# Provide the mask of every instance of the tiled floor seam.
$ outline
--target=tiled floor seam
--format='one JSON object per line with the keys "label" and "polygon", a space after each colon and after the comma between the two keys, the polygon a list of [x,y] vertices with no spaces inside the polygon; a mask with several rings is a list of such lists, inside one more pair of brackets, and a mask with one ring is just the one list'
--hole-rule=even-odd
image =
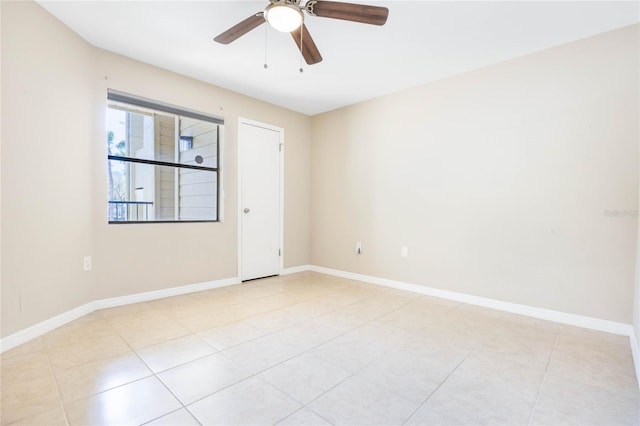
{"label": "tiled floor seam", "polygon": [[[269,289],[269,284],[260,284],[248,289],[247,295],[258,296],[250,299],[243,295],[242,298],[256,303],[245,303],[245,300],[239,302],[235,309],[241,313],[250,314],[242,319],[236,319],[226,324],[239,324],[248,319],[247,326],[257,327],[255,331],[263,334],[253,337],[253,328],[248,327],[245,333],[245,327],[225,327],[224,325],[217,325],[208,330],[219,328],[219,331],[213,333],[205,341],[204,332],[194,332],[190,330],[187,336],[172,337],[172,333],[162,333],[152,339],[159,338],[164,340],[147,345],[134,351],[137,340],[131,340],[131,344],[123,336],[128,334],[120,327],[112,333],[126,343],[120,349],[125,350],[127,359],[133,351],[136,355],[130,361],[140,365],[142,368],[157,364],[147,356],[148,352],[143,350],[148,347],[150,352],[155,352],[153,346],[158,345],[158,350],[164,350],[162,343],[175,341],[179,343],[181,338],[190,336],[206,342],[206,347],[213,348],[214,353],[203,355],[201,350],[191,352],[186,348],[183,351],[180,344],[169,344],[168,347],[175,348],[179,357],[166,358],[167,355],[162,355],[165,361],[161,372],[148,369],[144,372],[148,376],[132,380],[99,392],[95,386],[78,394],[80,397],[73,397],[68,391],[74,390],[66,385],[74,383],[68,381],[67,364],[76,364],[73,368],[88,365],[87,368],[80,368],[78,371],[93,370],[95,360],[97,368],[101,369],[102,360],[110,361],[111,356],[106,356],[104,351],[93,351],[86,356],[75,356],[67,362],[57,352],[58,337],[65,337],[69,333],[77,333],[80,338],[86,340],[86,344],[81,346],[92,345],[94,336],[91,330],[103,330],[100,326],[106,321],[107,328],[114,330],[119,323],[107,321],[106,315],[125,312],[124,321],[129,321],[126,313],[130,310],[106,312],[105,317],[86,318],[90,321],[95,320],[95,324],[87,328],[70,329],[69,332],[65,331],[62,334],[53,336],[55,339],[48,340],[49,346],[44,343],[44,337],[39,352],[43,354],[44,369],[40,376],[49,375],[55,380],[55,390],[51,387],[49,391],[47,406],[32,404],[37,412],[20,414],[21,418],[17,422],[29,421],[36,418],[45,418],[51,414],[63,424],[69,424],[70,420],[78,421],[79,408],[75,405],[76,400],[80,407],[93,404],[94,396],[97,402],[109,397],[100,394],[147,379],[149,384],[156,378],[154,386],[168,401],[172,396],[179,403],[166,407],[170,412],[161,415],[155,411],[139,418],[140,424],[146,424],[170,415],[174,419],[187,418],[187,413],[193,417],[193,423],[199,425],[204,419],[198,419],[190,411],[196,411],[194,402],[187,406],[178,399],[169,386],[180,394],[179,389],[173,386],[172,382],[165,383],[160,377],[164,378],[164,373],[215,354],[223,354],[224,358],[242,368],[246,377],[241,375],[233,378],[237,381],[198,400],[205,399],[224,390],[226,392],[221,397],[238,394],[232,387],[249,380],[258,385],[258,381],[263,384],[261,386],[267,385],[271,389],[278,389],[278,393],[290,400],[287,410],[281,410],[277,417],[282,417],[279,421],[274,417],[271,420],[281,422],[298,412],[291,420],[315,418],[318,421],[325,418],[315,411],[320,410],[326,417],[332,413],[325,411],[327,393],[332,404],[338,404],[341,400],[332,400],[331,393],[341,395],[344,387],[349,387],[353,383],[358,382],[363,390],[368,388],[368,382],[377,388],[377,398],[383,401],[386,397],[395,400],[397,397],[404,400],[404,397],[391,389],[393,386],[385,381],[381,382],[363,373],[363,369],[373,368],[374,370],[384,368],[385,363],[380,362],[399,351],[411,350],[413,345],[404,346],[404,341],[411,343],[416,339],[420,340],[423,333],[415,333],[422,320],[427,322],[437,319],[445,324],[452,323],[459,313],[465,313],[464,305],[447,306],[446,310],[436,309],[436,305],[430,303],[430,297],[405,298],[402,293],[388,293],[386,298],[383,292],[364,292],[358,286],[349,285],[347,281],[347,292],[341,292],[339,288],[333,289],[343,282],[330,284],[327,290],[315,285],[314,282],[308,283],[308,293],[316,296],[299,300],[300,295],[308,294],[301,290],[297,293],[298,286],[290,286],[285,282],[275,282],[273,289],[280,292],[272,295],[264,295],[265,292],[261,288]],[[458,379],[464,379],[468,366],[475,370],[477,355],[485,354],[485,345],[497,344],[509,350],[508,355],[518,355],[511,353],[511,346],[505,345],[505,336],[501,331],[506,324],[508,330],[510,321],[520,322],[518,318],[495,316],[492,311],[471,311],[462,316],[464,321],[477,319],[482,322],[476,333],[468,333],[461,324],[451,330],[456,338],[451,343],[454,345],[449,350],[456,359],[449,359],[455,363],[446,362],[446,367],[426,391],[430,392],[428,396],[424,393],[413,399],[412,405],[404,407],[396,420],[402,425],[421,419],[423,414],[434,414],[439,406],[440,396],[450,390],[450,386],[458,382]],[[520,353],[532,344],[544,349],[542,361],[539,356],[536,359],[536,376],[527,386],[526,404],[519,408],[520,424],[532,425],[547,413],[543,409],[548,399],[556,364],[563,351],[561,350],[564,343],[565,334],[580,343],[583,340],[591,344],[591,336],[576,332],[573,328],[562,328],[559,330],[545,325],[544,332],[548,333],[543,340],[537,343],[537,339],[532,339],[533,336],[526,333],[527,329],[517,327],[513,330],[524,337],[524,346],[518,346]],[[272,380],[272,374],[264,373],[276,367],[283,372],[289,371],[289,362],[303,356],[309,361],[299,365],[295,360],[291,366],[297,365],[298,367],[306,365],[314,366],[316,361],[325,366],[330,372],[333,368],[329,364],[340,367],[343,371],[312,392],[306,392],[308,396],[303,396],[304,393],[297,393],[295,387],[291,388],[286,386],[286,381]],[[251,356],[247,365],[242,354],[246,351],[240,350],[240,358],[236,356],[237,351],[227,351],[241,345],[265,338],[259,345],[276,348],[278,345],[285,345],[266,360],[257,360],[261,362],[250,362],[254,359]],[[343,363],[340,343],[344,341],[353,341],[355,349],[367,350],[369,353],[365,358],[357,356],[353,359],[348,359],[355,362],[346,363],[346,358]],[[153,308],[153,312],[163,313],[175,322],[177,317],[166,313],[168,310],[175,313],[186,312],[184,315],[188,315],[190,300],[185,300],[186,305],[180,305],[181,301],[178,299],[176,306],[167,302],[165,310],[160,306]],[[600,336],[594,336],[593,354],[599,354],[595,345],[603,344],[606,350],[611,345],[619,343],[616,341],[612,343]],[[446,326],[432,330],[434,334],[449,336],[451,333]],[[367,416],[368,411],[362,411],[365,406],[355,405],[355,407],[361,407],[350,412],[357,417],[359,415]],[[221,346],[225,345],[225,339],[230,344],[238,339],[244,340],[219,351],[216,342],[221,342]],[[428,310],[434,305],[434,311],[430,315],[421,316],[414,311]],[[406,314],[398,317],[402,320],[395,322],[393,312],[406,310]],[[467,416],[467,424],[475,423],[479,418]],[[427,348],[433,345],[429,339],[422,339]],[[325,386],[331,385],[336,379],[341,381],[325,391]],[[288,302],[276,308],[271,307],[286,300]],[[406,334],[395,333],[394,330],[407,330]],[[109,333],[98,333],[95,337],[99,337],[104,334],[111,339]],[[504,338],[498,343],[494,340],[497,336]],[[482,377],[491,378],[493,375],[488,372]],[[69,338],[71,347],[77,339]],[[255,310],[270,309],[264,312],[253,312]],[[287,359],[267,365],[284,357]],[[324,350],[323,345],[333,343]],[[334,419],[332,422],[340,423],[340,419]],[[162,386],[157,386],[157,380],[160,380]],[[275,316],[267,312],[278,312]],[[188,361],[182,361],[191,357],[195,358]],[[576,349],[583,346],[576,343]],[[243,384],[241,387],[246,390],[247,385]],[[391,315],[388,322],[384,318]],[[308,403],[300,403],[297,398]],[[149,327],[155,327],[151,321]],[[530,324],[530,321],[525,322],[533,326],[538,324]],[[68,405],[63,400],[69,399]],[[140,357],[144,356],[149,363]],[[424,306],[420,302],[421,299],[425,303]],[[368,351],[367,347],[376,351]],[[171,364],[179,361],[178,365]],[[238,329],[242,334],[238,336]],[[313,405],[316,410],[308,406]],[[473,414],[471,410],[466,414]],[[222,316],[223,319],[228,319],[228,317]],[[348,369],[345,372],[343,365]],[[200,378],[206,381],[207,377]],[[512,334],[507,333],[506,338]],[[84,395],[85,393],[91,393],[91,395]],[[460,344],[455,343],[460,339]],[[230,338],[224,338],[228,334]],[[544,354],[548,360],[544,360]],[[302,379],[293,382],[301,382]],[[386,396],[381,393],[384,390]],[[505,413],[509,410],[505,407]],[[418,406],[412,413],[413,408]],[[243,367],[245,364],[249,369]],[[200,304],[194,305],[197,308]],[[94,373],[99,374],[99,370]],[[218,339],[221,336],[223,340]]]}
{"label": "tiled floor seam", "polygon": [[[265,371],[290,360],[306,352],[306,351],[297,354],[278,363],[261,370],[254,372],[246,377],[238,381],[223,387],[213,392],[195,400],[191,402],[187,405],[184,404],[178,399],[180,401],[184,408],[187,408],[195,403],[207,398],[224,390],[243,382],[255,377],[281,392],[285,393],[279,389],[264,379],[256,377]],[[237,365],[244,370],[247,370],[242,365],[230,357],[222,351],[218,352],[219,353],[226,357],[228,360]],[[284,393],[289,397],[297,402],[299,402],[289,395],[290,394]],[[213,354],[210,354],[203,357],[199,358],[200,359],[204,358]],[[166,386],[162,380],[158,378],[162,383]],[[157,377],[156,373],[153,375]]]}
{"label": "tiled floor seam", "polygon": [[[121,338],[124,342],[128,346],[135,352],[124,338],[112,324],[107,321],[103,318],[101,318],[110,329]],[[104,358],[100,358],[80,363],[67,368],[74,368],[83,366],[89,364],[93,362],[104,360],[110,358],[110,356]],[[53,365],[50,360],[49,352],[49,348],[43,338],[43,343],[45,350],[45,352],[49,360],[52,369],[55,374],[55,369],[53,369]],[[63,325],[53,330],[58,330],[63,328],[68,325]],[[56,377],[56,383],[57,381],[57,375]]]}
{"label": "tiled floor seam", "polygon": [[141,424],[140,426],[148,425],[148,424],[157,420],[164,417],[177,412],[184,409],[188,411],[191,416],[202,426],[202,423],[184,406],[168,413],[166,413],[158,417]]}
{"label": "tiled floor seam", "polygon": [[[207,357],[212,355],[221,353],[222,351],[212,345],[201,337],[194,333],[190,335],[175,337],[156,344],[147,346],[143,348],[136,350],[132,350],[145,366],[151,371],[153,375],[157,375],[178,367],[183,366],[190,363]],[[150,364],[144,361],[138,353],[138,350],[142,350],[158,344],[166,343],[186,337],[191,336],[191,335],[197,337],[214,350],[214,352],[206,354],[172,366],[159,371],[154,371]]]}
{"label": "tiled floor seam", "polygon": [[[257,376],[262,373],[258,373],[255,375],[247,378],[236,383],[237,384],[245,380],[255,377],[274,389],[284,394],[289,398],[296,402],[296,403],[300,404],[300,408],[296,410],[284,417],[278,420],[274,425],[280,423],[297,412],[305,408],[309,409],[315,414],[320,417],[324,420],[331,424],[334,424],[329,421],[321,415],[312,410],[308,405],[303,403],[288,393],[271,383],[267,380]],[[269,370],[266,369],[262,371]],[[332,390],[335,386],[331,388]],[[339,383],[343,383],[343,381]],[[353,376],[348,376],[351,377]]]}
{"label": "tiled floor seam", "polygon": [[276,426],[297,413],[306,408],[304,405],[303,406],[298,409],[299,410],[294,411],[278,421],[279,422],[274,423],[274,426]]}
{"label": "tiled floor seam", "polygon": [[[326,341],[305,350],[295,355],[269,367],[259,371],[235,383],[204,397],[205,398],[250,378],[258,375],[267,370],[313,350],[320,346],[358,329],[371,324],[378,319],[395,311],[407,305],[415,302],[415,300],[410,300],[405,303],[395,308],[377,316],[366,322],[360,325],[350,329]],[[101,320],[105,322],[107,326],[117,334],[131,350],[142,363],[149,368],[152,374],[146,377],[134,380],[84,397],[77,400],[87,399],[99,394],[113,390],[147,378],[152,376],[159,380],[162,384],[171,394],[181,404],[183,408],[188,408],[158,376],[161,372],[154,372],[148,364],[142,359],[138,353],[114,326],[105,318],[101,316]],[[69,421],[67,415],[66,405],[63,401],[56,374],[51,363],[47,345],[44,343],[44,351],[48,360],[50,369],[53,375],[56,387],[59,402],[68,425]],[[301,322],[302,323],[308,322],[313,320],[330,314],[335,311],[351,306],[376,297],[376,295],[371,295],[359,299],[341,306],[336,307],[322,314],[312,317]],[[243,319],[236,320],[225,324],[230,324],[241,321],[263,314],[281,309],[286,306],[287,307],[294,306],[314,299],[309,297],[309,299],[286,305],[267,311],[262,312],[251,315]],[[238,344],[225,349],[226,350],[239,345],[267,336],[298,326],[300,323],[293,325],[289,325],[272,332]],[[187,364],[210,355],[209,354],[170,368],[173,368]],[[357,370],[337,386],[352,377],[358,372],[371,363],[368,364]],[[206,340],[205,342],[219,353],[224,353]],[[163,312],[163,310],[152,306],[152,311]],[[76,365],[77,367],[91,363],[94,361],[90,361]],[[256,298],[246,298],[247,301],[261,299],[262,297]],[[181,336],[158,343],[162,343],[183,337]],[[190,330],[190,334],[195,335],[201,338],[197,333]],[[260,285],[264,288],[267,288],[267,285]],[[325,394],[324,393],[315,398],[314,400]],[[231,361],[236,362],[227,356]],[[243,302],[238,302],[238,304]],[[168,371],[169,369],[163,371]],[[305,404],[300,405],[305,406]],[[170,413],[165,413],[165,415]]]}
{"label": "tiled floor seam", "polygon": [[478,347],[480,347],[493,333],[498,327],[496,324],[490,332],[486,334],[485,338],[480,340],[464,357],[441,382],[427,397],[423,402],[419,404],[417,408],[412,412],[402,424],[402,425],[406,425],[419,411],[429,400],[447,381],[472,353],[476,351]]}
{"label": "tiled floor seam", "polygon": [[[257,376],[266,371],[311,351],[316,348],[364,326],[368,325],[378,318],[399,309],[403,306],[394,309],[352,329],[346,331],[328,340],[310,348],[302,352],[296,354],[282,361],[254,373],[239,381],[224,387],[212,393],[193,401],[184,407],[187,408],[195,403],[222,391],[252,378],[255,377],[288,396],[290,398],[303,406],[308,408],[313,411],[308,405],[336,387],[348,380],[372,362],[366,364],[361,368],[354,372],[342,381],[321,394],[305,405],[287,393],[273,385],[268,381]],[[219,351],[231,361],[241,367],[242,366],[222,351]],[[322,416],[314,411],[314,413],[324,419]],[[332,364],[336,365],[328,360],[326,360]],[[279,420],[279,422],[285,419],[284,418]]]}
{"label": "tiled floor seam", "polygon": [[67,414],[60,387],[58,383],[58,379],[54,368],[53,367],[50,356],[47,347],[43,339],[44,351],[47,358],[49,368],[55,383],[57,395],[58,395],[58,399],[60,404],[66,424],[69,426],[70,424]]}
{"label": "tiled floor seam", "polygon": [[[318,395],[310,401],[304,404],[287,394],[291,398],[302,404],[306,408],[310,410],[315,414],[331,424],[333,424],[319,413],[316,412],[310,405],[315,401],[352,378],[361,371],[377,360],[375,359],[365,364],[360,368],[353,372],[343,380]],[[304,352],[303,352],[296,356],[302,355],[322,345],[338,338],[374,322],[375,320],[402,308],[412,302],[409,302],[398,307],[378,316],[367,322],[345,332],[327,341],[313,347]],[[367,380],[369,382],[384,389],[398,397],[406,401],[408,401],[405,398],[388,389]],[[294,357],[261,371],[265,371],[296,357]],[[330,360],[325,360],[325,361],[338,367],[341,367]],[[273,385],[277,389],[284,392]]]}
{"label": "tiled floor seam", "polygon": [[[304,301],[300,301],[290,305],[285,305],[265,311],[250,315],[246,317],[230,321],[227,323],[220,324],[220,326],[242,321],[258,315],[276,311],[283,308],[285,306],[292,306],[299,303],[304,303]],[[245,300],[232,303],[224,307],[226,308],[241,304],[242,303],[258,300],[262,298],[270,297],[277,294],[268,295],[254,298],[249,298],[241,294],[240,293],[240,297],[244,298]],[[195,334],[199,333],[192,330],[187,327],[180,322],[181,316],[175,316],[167,314],[173,321],[175,321],[187,329],[191,334]],[[200,291],[194,291],[194,292],[183,294],[192,298],[197,301],[202,300],[192,295]],[[219,307],[216,307],[202,311],[202,313],[207,313],[221,308]],[[158,312],[162,313],[163,309],[155,308],[157,307],[152,306],[151,309]],[[262,288],[267,288],[265,283],[264,285],[258,285]],[[156,300],[162,300],[161,298]]]}
{"label": "tiled floor seam", "polygon": [[[144,361],[137,352],[135,352],[137,357],[146,365],[153,373],[153,377],[158,381],[159,381],[164,388],[179,402],[183,409],[187,407],[185,405],[178,397],[169,387],[165,382],[158,377],[158,373],[155,373]],[[170,413],[166,413],[162,416],[169,414]],[[145,380],[143,379],[138,379],[141,380]]]}
{"label": "tiled floor seam", "polygon": [[[298,412],[304,409],[310,410],[311,412],[325,421],[330,425],[334,425],[334,423],[333,423],[320,414],[313,410],[309,407],[303,404],[301,408],[295,411],[284,418],[278,421],[274,426],[276,426],[288,418],[292,416]],[[306,425],[299,425],[302,426],[308,426]]]}
{"label": "tiled floor seam", "polygon": [[[156,378],[171,394],[182,406],[177,411],[186,407],[178,397],[173,392],[158,376],[144,360],[140,356],[137,351],[132,348],[125,339],[125,343],[142,363],[151,371],[150,375],[126,382],[119,385],[77,399],[68,403],[68,404],[85,399],[88,399],[100,394],[108,392],[131,384],[152,377]],[[67,425],[70,425],[66,411],[66,404],[62,401],[61,394],[60,396],[61,402]],[[92,362],[92,361],[85,363],[77,365],[79,366],[85,365]],[[57,378],[55,376],[56,385],[58,388]],[[145,424],[150,422],[157,419],[152,419],[145,423]],[[159,417],[162,417],[171,413],[166,413]],[[196,359],[200,359],[209,355],[204,356]],[[122,336],[118,333],[121,338]],[[187,364],[185,363],[180,365]]]}
{"label": "tiled floor seam", "polygon": [[[183,403],[183,407],[187,409],[191,406],[205,399],[221,392],[227,389],[246,381],[253,378],[256,378],[262,381],[265,380],[255,377],[261,373],[256,373],[248,376],[238,381],[225,386],[215,391],[200,398],[194,400],[185,406]],[[268,384],[274,387],[269,382]],[[232,361],[237,364],[237,363],[229,358]],[[291,398],[288,394],[286,395]],[[282,392],[279,389],[277,390]]]}
{"label": "tiled floor seam", "polygon": [[[454,310],[458,309],[461,306],[455,305],[451,305],[453,306],[448,306],[446,310],[444,311],[442,315],[445,316],[447,315]],[[400,330],[404,330],[404,328],[403,327],[392,324],[380,324],[386,327],[389,327]],[[399,309],[413,303],[417,302],[420,299],[416,299],[411,301],[404,305],[398,308]],[[373,320],[372,321],[372,322],[390,313],[396,311],[394,310],[393,310],[378,317]]]}
{"label": "tiled floor seam", "polygon": [[[138,379],[132,380],[110,388],[81,397],[65,403],[62,397],[62,393],[58,384],[58,378],[55,374],[55,370],[51,367],[58,392],[63,413],[68,426],[72,425],[71,424],[67,415],[67,405],[80,401],[84,399],[88,399],[100,394],[111,391],[118,388],[129,385],[138,381],[148,379],[148,378],[157,375],[152,371],[154,370],[148,369],[152,372],[148,376],[142,377]],[[84,365],[89,364],[94,361],[90,361],[78,365],[73,367],[80,367]],[[133,351],[138,358],[146,365],[147,365],[140,357],[136,351]],[[102,361],[102,359],[98,359],[97,361]],[[47,352],[47,358],[49,355]]]}
{"label": "tiled floor seam", "polygon": [[[154,377],[178,402],[183,408],[187,408],[184,404],[166,384],[159,378],[157,373],[155,373],[151,367],[145,362],[139,354],[119,333],[117,334],[124,340],[126,345],[130,348],[135,355],[152,373],[152,375],[132,381],[128,383],[109,389],[109,391],[117,388],[123,386],[128,385],[137,381],[148,379],[150,377]],[[164,413],[163,416],[168,414],[170,413]],[[106,390],[102,392],[108,392]],[[171,340],[173,339],[168,339]],[[173,410],[176,411],[178,410]],[[154,420],[149,420],[152,421]]]}
{"label": "tiled floor seam", "polygon": [[[395,311],[400,309],[407,304],[401,306],[384,313],[362,324],[348,330],[330,339],[325,341],[302,352],[296,356],[302,355],[311,351],[325,344],[335,340],[347,334],[371,324],[378,319]],[[373,360],[367,363],[352,374],[352,376],[366,367],[376,361]],[[290,358],[275,365],[268,368],[269,369],[292,359]],[[338,367],[343,368],[330,360],[324,360]],[[266,369],[261,371],[268,370]]]}
{"label": "tiled floor seam", "polygon": [[[314,300],[314,298],[310,298],[308,299],[285,305],[261,312],[250,315],[246,317],[228,322],[229,323],[220,324],[220,326],[227,325],[247,320],[256,316],[277,311],[286,307],[291,307]],[[327,312],[303,321],[304,322],[321,317],[343,308],[360,303],[365,300],[376,297],[377,296],[370,296],[364,298],[333,309]],[[237,346],[243,343],[258,339],[265,336],[276,333],[296,325],[289,325],[262,336],[251,339],[233,346]],[[272,295],[264,296],[250,299],[246,298],[245,302],[259,300],[259,299],[274,296]],[[196,334],[208,331],[218,327],[218,326],[199,332],[195,332],[184,326],[189,330],[191,334]],[[263,288],[267,288],[268,284],[257,284]],[[244,302],[237,302],[230,305],[233,306]],[[173,319],[177,322],[180,323],[177,317]],[[209,312],[211,310],[203,311],[203,313]],[[226,348],[224,349],[226,350],[232,347]],[[283,293],[284,291],[279,292]]]}
{"label": "tiled floor seam", "polygon": [[[177,400],[182,406],[184,408],[188,409],[188,406],[228,388],[251,378],[256,376],[269,369],[288,361],[292,359],[316,348],[326,343],[352,331],[356,329],[364,326],[368,324],[373,321],[370,321],[352,329],[348,330],[341,334],[327,341],[308,349],[282,361],[269,367],[259,371],[239,381],[229,385],[203,397],[197,400],[193,401],[189,404],[185,405],[174,393],[158,376],[161,372],[157,373],[153,372],[150,367],[140,356],[136,350],[132,348],[128,342],[123,338],[117,330],[114,330],[125,342],[127,345],[136,355],[141,361],[144,364],[152,371],[154,377],[159,380],[162,384]],[[109,389],[86,397],[81,399],[85,399],[98,394],[109,391],[128,384],[144,379],[138,379],[119,386],[114,387]],[[372,296],[370,297],[362,299],[335,309],[336,310],[350,305],[359,303],[366,299],[376,297]],[[294,325],[290,325],[278,330],[267,334],[260,337],[262,337],[282,331],[288,328],[294,327]],[[224,353],[224,351],[219,351],[216,353],[221,353],[226,356],[229,360],[242,367],[241,365]],[[208,354],[198,358],[182,364],[180,365],[185,365],[189,363],[206,357],[212,354]],[[313,319],[318,318],[324,315],[331,313],[332,311],[323,314],[309,319],[301,322],[311,321]],[[214,346],[205,341],[208,345],[217,350]],[[257,338],[248,340],[247,342],[261,338],[259,337]],[[192,332],[190,333],[197,336],[197,333]],[[397,309],[401,309],[399,307],[389,312],[392,312]],[[176,339],[184,336],[180,336],[175,338]],[[273,310],[281,309],[282,308],[277,308]],[[290,395],[286,395],[293,399]],[[170,339],[166,341],[174,340]],[[66,409],[65,411],[65,417],[66,415]],[[271,383],[267,382],[272,386]],[[169,414],[168,412],[164,415]],[[302,301],[298,303],[303,303]],[[148,346],[153,346],[152,344]],[[178,367],[175,366],[171,368]],[[289,306],[293,306],[293,304]],[[255,316],[260,314],[256,314]],[[226,350],[230,348],[224,349]],[[167,369],[166,371],[171,369]],[[148,376],[147,378],[152,376]],[[56,385],[57,387],[57,380]]]}
{"label": "tiled floor seam", "polygon": [[528,420],[527,425],[531,425],[538,403],[542,394],[549,370],[550,365],[560,337],[560,334],[557,334],[555,338],[553,347],[550,352],[549,356],[545,370],[545,373],[540,384],[537,395],[536,394],[536,399],[534,403]]}
{"label": "tiled floor seam", "polygon": [[[307,322],[312,321],[330,314],[335,311],[360,303],[365,300],[376,297],[377,296],[372,296],[338,307],[327,312],[302,321],[299,324],[289,325],[267,333],[230,346],[219,351],[223,352],[246,343],[260,339],[280,332],[290,328],[293,328]],[[378,316],[368,322],[355,327],[308,350],[316,349],[316,347],[326,343],[352,331],[368,324],[383,316],[400,309],[413,301],[410,301],[405,304]],[[213,328],[192,334],[198,335],[217,328],[218,327],[211,327]],[[250,317],[224,324],[222,325],[227,325],[246,320],[252,317]],[[253,317],[283,308],[275,308],[274,310],[262,312],[252,316]],[[296,304],[305,303],[305,301],[301,301],[287,306],[295,306]],[[306,351],[299,354],[300,355],[306,352]],[[288,361],[288,359],[282,362]]]}

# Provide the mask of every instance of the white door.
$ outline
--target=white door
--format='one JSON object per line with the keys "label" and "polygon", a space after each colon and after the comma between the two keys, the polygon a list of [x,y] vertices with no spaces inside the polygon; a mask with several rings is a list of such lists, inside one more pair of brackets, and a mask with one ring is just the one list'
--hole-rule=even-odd
{"label": "white door", "polygon": [[280,274],[281,208],[281,152],[280,154],[282,129],[263,127],[258,123],[250,123],[240,120],[239,125],[240,178],[240,201],[239,205],[240,223],[240,276],[242,281]]}

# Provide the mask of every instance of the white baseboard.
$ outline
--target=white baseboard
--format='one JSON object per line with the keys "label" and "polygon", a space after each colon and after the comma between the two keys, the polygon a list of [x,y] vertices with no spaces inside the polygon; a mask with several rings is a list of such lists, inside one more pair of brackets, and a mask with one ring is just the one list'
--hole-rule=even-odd
{"label": "white baseboard", "polygon": [[97,310],[107,308],[153,300],[205,290],[238,284],[242,281],[237,277],[225,279],[175,287],[142,293],[93,301],[44,321],[8,336],[0,339],[0,353],[4,352],[66,324],[72,321]]}
{"label": "white baseboard", "polygon": [[293,267],[289,268],[286,268],[282,270],[281,275],[288,275],[301,272],[310,271],[312,267],[311,265],[302,265],[300,266]]}
{"label": "white baseboard", "polygon": [[574,326],[628,336],[632,336],[633,328],[630,324],[621,323],[568,313],[507,302],[487,298],[449,291],[413,284],[344,271],[312,265],[310,271],[346,278],[417,293],[436,297],[489,308]]}
{"label": "white baseboard", "polygon": [[310,265],[309,270],[320,273],[369,283],[422,294],[503,311],[550,321],[629,337],[631,349],[637,380],[640,387],[640,350],[634,329],[632,325],[573,314],[541,308],[507,302],[460,293],[437,289],[425,286],[343,271],[314,265]]}
{"label": "white baseboard", "polygon": [[[631,346],[637,373],[640,378],[640,350],[632,325],[610,321],[507,302],[413,284],[312,265],[302,265],[282,270],[282,276],[307,271],[311,271],[365,282],[436,297],[551,321],[630,337]],[[93,301],[1,339],[0,340],[0,353],[6,351],[96,310],[158,299],[237,284],[241,282],[239,277],[225,279],[164,289],[160,290]]]}
{"label": "white baseboard", "polygon": [[26,342],[42,335],[52,330],[68,323],[92,312],[95,311],[95,302],[90,302],[81,306],[53,317],[20,331],[0,339],[0,353],[4,352]]}
{"label": "white baseboard", "polygon": [[238,284],[242,283],[238,277],[231,278],[194,284],[164,289],[124,296],[98,300],[94,302],[96,310],[136,303],[154,300],[201,291]]}

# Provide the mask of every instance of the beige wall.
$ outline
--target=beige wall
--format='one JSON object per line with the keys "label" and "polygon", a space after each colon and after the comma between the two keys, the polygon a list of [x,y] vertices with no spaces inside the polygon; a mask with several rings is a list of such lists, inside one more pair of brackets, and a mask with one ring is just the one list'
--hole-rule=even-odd
{"label": "beige wall", "polygon": [[[236,129],[239,115],[285,128],[285,267],[307,264],[309,253],[310,117],[300,114],[91,47],[39,6],[31,2],[2,2],[2,279],[2,337],[93,300],[237,276],[236,213]],[[224,223],[107,225],[107,196],[105,107],[107,87],[149,98],[223,116],[225,120],[223,172],[225,194]],[[82,272],[83,255],[93,255],[93,271]]]}
{"label": "beige wall", "polygon": [[92,210],[93,188],[91,180],[92,159],[91,140],[94,134],[93,93],[91,65],[94,57],[93,49],[32,3],[2,2],[2,175],[2,336],[6,335],[85,303],[90,297],[94,283],[94,275],[82,272],[82,256],[92,252]]}
{"label": "beige wall", "polygon": [[[636,217],[606,217],[605,210],[635,210],[638,205],[638,29],[637,25],[317,116],[312,120],[311,241],[311,264],[512,302],[631,324],[637,226]],[[354,242],[363,242],[363,255],[354,254]],[[400,258],[401,245],[409,247],[409,258]]]}

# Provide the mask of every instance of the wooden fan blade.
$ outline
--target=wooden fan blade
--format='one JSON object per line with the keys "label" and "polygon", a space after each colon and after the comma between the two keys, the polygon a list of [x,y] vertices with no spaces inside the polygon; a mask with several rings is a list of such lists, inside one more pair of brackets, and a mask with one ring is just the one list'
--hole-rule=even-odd
{"label": "wooden fan blade", "polygon": [[[318,63],[322,61],[322,57],[306,26],[303,23],[299,28],[291,32],[293,38],[301,52],[305,60],[308,65],[312,65]],[[302,40],[300,39],[302,34]]]}
{"label": "wooden fan blade", "polygon": [[215,41],[222,44],[228,44],[234,41],[255,28],[266,22],[263,16],[262,11],[244,20],[227,30],[215,37],[214,40]]}
{"label": "wooden fan blade", "polygon": [[371,6],[358,4],[319,0],[313,4],[312,10],[313,14],[317,16],[344,20],[382,26],[387,22],[389,10],[385,7]]}

